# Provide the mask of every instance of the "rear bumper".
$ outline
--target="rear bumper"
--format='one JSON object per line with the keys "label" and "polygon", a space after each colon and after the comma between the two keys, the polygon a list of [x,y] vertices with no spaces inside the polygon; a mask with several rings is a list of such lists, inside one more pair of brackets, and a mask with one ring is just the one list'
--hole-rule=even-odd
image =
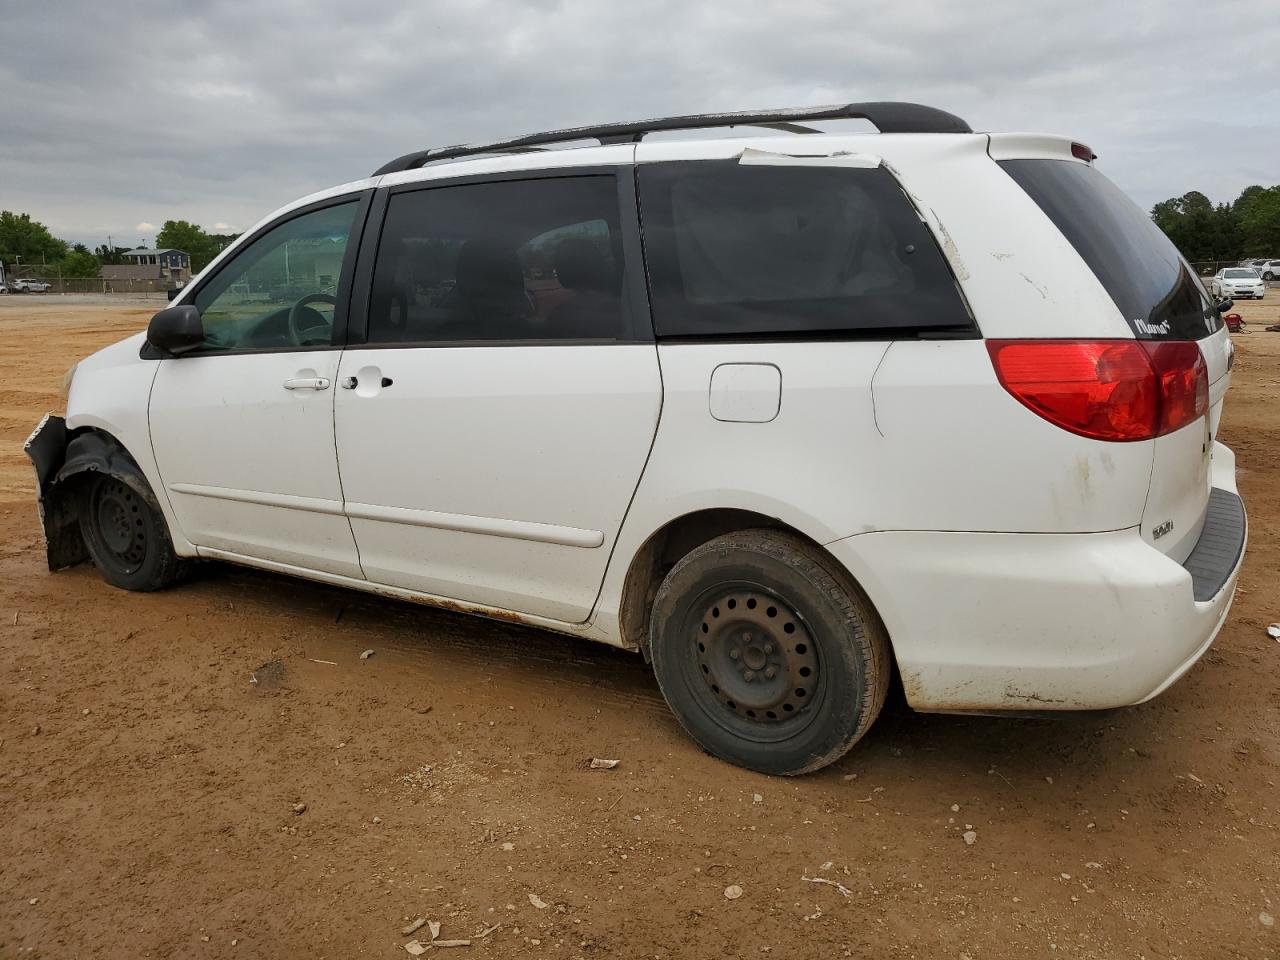
{"label": "rear bumper", "polygon": [[1096,534],[1038,534],[891,532],[858,535],[828,545],[870,594],[890,633],[909,703],[920,710],[1061,710],[1114,708],[1151,699],[1180,678],[1207,650],[1227,617],[1244,551],[1248,525],[1234,483],[1234,457],[1229,449],[1217,444],[1213,464],[1213,493],[1203,535],[1183,566],[1143,541],[1137,528]]}

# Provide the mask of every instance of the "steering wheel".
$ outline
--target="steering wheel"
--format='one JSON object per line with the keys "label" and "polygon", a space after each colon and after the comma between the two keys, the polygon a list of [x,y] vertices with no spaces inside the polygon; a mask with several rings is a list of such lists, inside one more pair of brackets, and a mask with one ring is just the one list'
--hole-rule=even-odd
{"label": "steering wheel", "polygon": [[319,329],[318,325],[307,327],[301,326],[301,313],[303,308],[313,303],[323,302],[332,305],[336,305],[336,297],[322,293],[313,293],[302,297],[293,304],[288,315],[288,330],[294,344],[301,345],[307,342],[302,333],[308,330]]}

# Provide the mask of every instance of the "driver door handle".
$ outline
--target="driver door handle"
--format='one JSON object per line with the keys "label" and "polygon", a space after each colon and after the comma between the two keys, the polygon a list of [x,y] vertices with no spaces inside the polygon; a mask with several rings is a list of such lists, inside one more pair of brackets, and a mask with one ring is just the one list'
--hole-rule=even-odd
{"label": "driver door handle", "polygon": [[330,380],[326,378],[318,377],[312,378],[293,378],[285,380],[283,385],[286,390],[294,390],[307,389],[319,391],[328,389],[330,385]]}

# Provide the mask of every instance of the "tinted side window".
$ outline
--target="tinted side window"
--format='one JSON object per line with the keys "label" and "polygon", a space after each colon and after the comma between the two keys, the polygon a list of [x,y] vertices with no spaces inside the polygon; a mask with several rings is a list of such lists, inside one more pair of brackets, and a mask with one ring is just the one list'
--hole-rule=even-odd
{"label": "tinted side window", "polygon": [[890,335],[934,329],[972,329],[972,322],[941,252],[892,175],[887,170],[805,166],[750,166],[732,160],[645,164],[639,172],[642,219],[655,327],[659,337],[830,334]]}
{"label": "tinted side window", "polygon": [[358,203],[354,201],[304,214],[277,226],[243,248],[195,296],[194,303],[200,311],[205,334],[204,350],[279,349],[330,344],[340,276]]}
{"label": "tinted side window", "polygon": [[613,176],[586,176],[444,186],[391,195],[376,260],[370,306],[368,343],[580,339],[627,339],[627,321],[616,181]]}
{"label": "tinted side window", "polygon": [[1050,218],[1103,285],[1139,339],[1199,339],[1219,328],[1220,322],[1201,285],[1174,245],[1146,214],[1097,169],[1085,164],[1062,160],[1028,159],[1001,161],[1001,165]]}

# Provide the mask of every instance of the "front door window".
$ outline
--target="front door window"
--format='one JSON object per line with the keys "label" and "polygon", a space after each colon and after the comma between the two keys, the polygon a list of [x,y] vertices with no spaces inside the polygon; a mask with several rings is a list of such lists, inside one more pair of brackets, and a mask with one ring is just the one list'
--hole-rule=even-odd
{"label": "front door window", "polygon": [[358,204],[354,201],[310,212],[279,225],[241,250],[195,297],[205,332],[204,351],[283,350],[328,345],[332,342],[339,281]]}

